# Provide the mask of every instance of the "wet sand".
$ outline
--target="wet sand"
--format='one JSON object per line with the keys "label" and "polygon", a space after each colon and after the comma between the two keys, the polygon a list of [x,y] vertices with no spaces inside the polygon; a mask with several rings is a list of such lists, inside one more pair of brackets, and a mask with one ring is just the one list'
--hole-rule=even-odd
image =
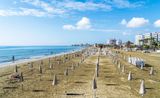
{"label": "wet sand", "polygon": [[[43,59],[42,70],[42,74],[39,73],[39,65],[41,65],[41,61],[34,61],[33,66],[33,70],[29,69],[27,64],[22,64],[18,66],[18,71],[23,72],[24,78],[24,82],[16,82],[8,78],[14,71],[15,66],[10,66],[0,69],[0,98],[93,98],[94,94],[92,88],[92,83],[93,77],[95,73],[95,70],[98,54],[92,55],[88,57],[81,63],[82,56],[81,52],[76,52],[77,56],[73,58],[73,54],[68,55],[69,59],[65,62],[61,62],[64,60],[64,56],[52,57],[51,61],[53,65],[53,69],[49,68],[49,63],[48,59]],[[145,59],[147,64],[154,67],[156,69],[156,73],[154,76],[150,76],[148,70],[149,72],[149,67],[144,67],[145,70],[141,70],[132,65],[131,65],[120,58],[119,59],[126,69],[125,73],[122,73],[120,68],[119,70],[116,65],[112,63],[112,58],[106,55],[100,55],[99,72],[99,76],[96,80],[97,84],[96,94],[96,98],[141,98],[141,95],[138,94],[141,78],[145,79],[145,82],[147,93],[142,97],[147,98],[160,98],[159,90],[160,86],[159,81],[160,81],[159,68],[158,64],[160,64],[160,57],[154,56],[150,54],[145,54],[138,52],[127,52],[121,51],[123,55],[133,55]],[[127,79],[129,70],[133,72],[133,81],[128,81]],[[58,83],[54,86],[52,85],[53,77],[55,74],[57,75]],[[64,71],[68,68],[68,76],[64,76]],[[74,65],[74,69],[73,70],[72,65]],[[60,62],[60,64],[57,63]]]}

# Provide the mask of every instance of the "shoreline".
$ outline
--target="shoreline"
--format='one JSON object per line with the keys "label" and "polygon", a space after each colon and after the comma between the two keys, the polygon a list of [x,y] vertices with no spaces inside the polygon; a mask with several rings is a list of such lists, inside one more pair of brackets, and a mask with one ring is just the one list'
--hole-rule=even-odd
{"label": "shoreline", "polygon": [[67,54],[76,53],[74,52],[83,51],[81,50],[86,49],[86,47],[83,48],[75,50],[73,50],[66,52],[59,53],[57,54],[49,55],[45,56],[47,55],[42,56],[38,56],[34,57],[34,56],[28,59],[24,59],[18,60],[14,62],[9,62],[1,63],[0,65],[0,69],[3,68],[12,66],[17,65],[23,64],[26,63],[33,62],[46,59],[55,57],[60,56]]}

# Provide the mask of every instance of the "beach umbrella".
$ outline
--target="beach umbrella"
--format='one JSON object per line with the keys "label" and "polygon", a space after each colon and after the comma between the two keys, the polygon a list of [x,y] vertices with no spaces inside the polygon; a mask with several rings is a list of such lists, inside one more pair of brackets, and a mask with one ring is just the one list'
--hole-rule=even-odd
{"label": "beach umbrella", "polygon": [[97,89],[97,85],[95,77],[94,78],[92,82],[92,88],[93,90]]}
{"label": "beach umbrella", "polygon": [[140,67],[140,69],[144,70],[143,69],[143,64],[141,62]]}
{"label": "beach umbrella", "polygon": [[96,77],[100,77],[99,76],[98,68],[95,68],[95,71],[96,75],[95,73]]}
{"label": "beach umbrella", "polygon": [[79,63],[77,63],[77,68],[79,65]]}
{"label": "beach umbrella", "polygon": [[58,61],[58,66],[60,63],[60,61]]}
{"label": "beach umbrella", "polygon": [[121,63],[118,64],[118,69],[122,68],[121,67]]}
{"label": "beach umbrella", "polygon": [[20,78],[21,82],[23,82],[24,81],[23,74],[21,71]]}
{"label": "beach umbrella", "polygon": [[118,65],[118,60],[116,60],[116,65]]}
{"label": "beach umbrella", "polygon": [[41,65],[43,65],[43,60],[41,60]]}
{"label": "beach umbrella", "polygon": [[75,69],[75,65],[74,67],[73,63],[71,69],[74,70]]}
{"label": "beach umbrella", "polygon": [[42,74],[42,66],[40,64],[39,69],[40,74]]}
{"label": "beach umbrella", "polygon": [[96,65],[95,72],[97,74],[95,74],[97,78],[99,75],[99,65],[97,63]]}
{"label": "beach umbrella", "polygon": [[144,81],[145,80],[141,80],[140,89],[139,90],[139,94],[141,94],[143,96],[146,92]]}
{"label": "beach umbrella", "polygon": [[34,68],[33,67],[31,63],[28,63],[29,70],[30,69]]}
{"label": "beach umbrella", "polygon": [[125,66],[123,65],[122,70],[123,74],[125,71]]}
{"label": "beach umbrella", "polygon": [[152,75],[154,74],[154,70],[153,67],[151,67],[150,72],[149,74]]}
{"label": "beach umbrella", "polygon": [[15,73],[19,72],[18,71],[18,68],[16,64],[15,66]]}
{"label": "beach umbrella", "polygon": [[97,64],[99,64],[99,57],[98,55]]}
{"label": "beach umbrella", "polygon": [[49,63],[49,68],[52,69],[53,69],[53,64],[51,63]]}
{"label": "beach umbrella", "polygon": [[54,75],[52,84],[53,86],[57,85],[57,77],[58,76]]}
{"label": "beach umbrella", "polygon": [[33,62],[31,62],[30,67],[31,68],[33,68]]}
{"label": "beach umbrella", "polygon": [[128,80],[132,80],[132,75],[131,70],[128,75]]}
{"label": "beach umbrella", "polygon": [[83,56],[81,59],[81,64],[83,61]]}
{"label": "beach umbrella", "polygon": [[67,68],[64,73],[65,76],[68,76],[68,68]]}

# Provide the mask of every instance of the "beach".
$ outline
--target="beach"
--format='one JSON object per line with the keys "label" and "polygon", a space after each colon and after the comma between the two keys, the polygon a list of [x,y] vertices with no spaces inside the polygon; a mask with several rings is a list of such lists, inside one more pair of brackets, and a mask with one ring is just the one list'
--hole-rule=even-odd
{"label": "beach", "polygon": [[[90,47],[82,50],[84,51],[78,51],[76,52],[58,56],[40,59],[41,60],[32,61],[33,67],[29,67],[28,63],[25,62],[21,64],[18,64],[18,73],[23,72],[23,77],[24,81],[16,81],[9,78],[15,71],[15,65],[11,66],[7,66],[0,69],[0,98],[58,98],[92,98],[95,96],[98,98],[140,98],[142,97],[139,93],[140,80],[143,79],[145,80],[146,92],[143,98],[159,98],[160,94],[159,93],[159,86],[160,88],[159,79],[160,76],[159,71],[159,57],[152,54],[147,53],[147,54],[139,52],[128,52],[120,50],[111,49],[110,51],[118,51],[121,53],[117,55],[130,55],[143,58],[148,65],[153,66],[156,71],[155,75],[151,76],[149,74],[149,67],[147,66],[142,70],[132,65],[125,61],[121,58],[117,59],[122,63],[120,64],[125,65],[126,72],[122,73],[112,61],[113,59],[109,55],[101,54],[98,51],[99,48]],[[99,77],[96,78],[97,89],[92,89],[93,83],[93,79],[95,75],[95,69],[97,61],[97,58],[99,58]],[[128,81],[127,79],[129,71],[132,71],[133,75],[133,81]],[[85,55],[93,50],[97,50],[95,54]],[[53,81],[55,74],[57,80],[55,85],[53,85]],[[39,72],[39,65],[42,69],[42,73]],[[68,75],[64,72],[68,69]],[[53,64],[53,66],[50,66],[49,62]],[[107,51],[109,49],[103,49]]]}

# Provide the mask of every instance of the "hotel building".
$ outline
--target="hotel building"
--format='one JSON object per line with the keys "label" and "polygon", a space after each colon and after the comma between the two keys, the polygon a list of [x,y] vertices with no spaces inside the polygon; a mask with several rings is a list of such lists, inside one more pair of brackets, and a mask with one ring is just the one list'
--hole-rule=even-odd
{"label": "hotel building", "polygon": [[151,45],[153,41],[159,42],[160,40],[160,32],[153,32],[155,33],[150,33],[140,34],[135,36],[135,44],[138,45],[145,45],[143,44],[147,45]]}

